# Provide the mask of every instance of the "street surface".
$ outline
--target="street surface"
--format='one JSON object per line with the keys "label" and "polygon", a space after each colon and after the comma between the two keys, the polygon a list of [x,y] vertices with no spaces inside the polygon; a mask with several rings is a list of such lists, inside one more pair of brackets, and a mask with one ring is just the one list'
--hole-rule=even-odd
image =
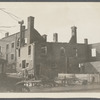
{"label": "street surface", "polygon": [[31,92],[36,93],[40,92],[38,93],[45,92],[100,92],[100,85],[98,84],[92,84],[90,85],[77,85],[71,86],[67,86],[63,87],[65,86],[59,87],[30,87]]}

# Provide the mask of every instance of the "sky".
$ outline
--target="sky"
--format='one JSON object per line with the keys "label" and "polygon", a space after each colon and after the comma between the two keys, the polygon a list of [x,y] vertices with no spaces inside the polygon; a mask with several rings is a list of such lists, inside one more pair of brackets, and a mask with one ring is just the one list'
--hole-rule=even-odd
{"label": "sky", "polygon": [[[84,38],[87,38],[90,44],[91,43],[96,43],[100,42],[100,3],[98,2],[83,2],[43,2],[14,2],[10,3],[4,2],[0,2],[0,38],[4,37],[5,33],[8,32],[11,34],[13,34],[17,32],[19,32],[19,27],[18,20],[24,20],[24,24],[26,27],[27,29],[27,17],[31,16],[35,17],[35,21],[34,26],[35,28],[41,35],[46,34],[47,34],[48,38],[47,40],[51,42],[52,40],[53,42],[53,33],[58,33],[58,41],[61,42],[69,42],[69,41],[71,37],[71,28],[72,26],[76,26],[77,28],[77,35],[78,43],[82,43],[84,42]],[[19,18],[13,17],[13,18],[6,13],[4,11],[11,13],[12,14],[18,17]],[[9,28],[5,28],[1,26],[12,26]],[[17,21],[15,20],[16,18],[17,20]],[[2,9],[4,10],[3,12]]]}

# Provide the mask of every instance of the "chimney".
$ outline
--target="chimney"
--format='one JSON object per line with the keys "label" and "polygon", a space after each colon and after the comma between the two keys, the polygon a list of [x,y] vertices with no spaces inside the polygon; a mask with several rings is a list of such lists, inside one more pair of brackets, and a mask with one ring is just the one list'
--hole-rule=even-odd
{"label": "chimney", "polygon": [[22,43],[23,39],[21,38],[23,38],[22,33],[23,35],[23,30],[22,26],[24,23],[23,19],[22,21],[17,22],[20,24],[20,47],[24,46],[23,45]]}
{"label": "chimney", "polygon": [[47,41],[47,35],[45,34],[41,36],[44,38],[45,42]]}
{"label": "chimney", "polygon": [[86,37],[84,40],[84,44],[88,44],[88,39]]}
{"label": "chimney", "polygon": [[30,16],[29,18],[28,16],[28,36],[27,40],[29,41],[27,41],[29,45],[31,42],[32,33],[34,28],[34,17]]}
{"label": "chimney", "polygon": [[22,26],[22,46],[26,45],[25,44],[25,26]]}
{"label": "chimney", "polygon": [[25,26],[23,24],[22,29],[22,38],[25,38]]}
{"label": "chimney", "polygon": [[5,37],[8,37],[9,36],[9,32],[7,32],[6,34],[5,32]]}
{"label": "chimney", "polygon": [[55,33],[53,35],[53,42],[58,42],[58,35],[59,34]]}
{"label": "chimney", "polygon": [[77,43],[77,28],[78,27],[75,26],[71,27],[72,31],[73,42],[76,43]]}

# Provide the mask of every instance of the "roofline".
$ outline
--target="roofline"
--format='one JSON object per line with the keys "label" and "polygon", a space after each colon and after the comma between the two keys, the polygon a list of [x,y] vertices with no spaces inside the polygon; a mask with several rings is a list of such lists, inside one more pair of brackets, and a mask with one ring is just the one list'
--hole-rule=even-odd
{"label": "roofline", "polygon": [[[7,38],[20,33],[21,32],[17,32],[17,33],[12,34],[6,37],[1,38],[0,40]],[[27,29],[24,30],[27,31]]]}

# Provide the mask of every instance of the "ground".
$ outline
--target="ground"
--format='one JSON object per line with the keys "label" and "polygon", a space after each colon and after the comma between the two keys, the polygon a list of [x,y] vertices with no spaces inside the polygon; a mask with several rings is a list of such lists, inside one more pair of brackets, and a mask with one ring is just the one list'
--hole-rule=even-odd
{"label": "ground", "polygon": [[[53,92],[67,92],[65,93],[70,92],[100,92],[100,83],[91,83],[83,85],[81,84],[68,85],[64,86],[54,86],[56,87],[52,86],[47,87],[49,86],[31,86],[33,85],[27,86],[30,90],[31,93],[41,93],[46,92],[44,93]],[[17,82],[21,82],[22,79],[21,79],[17,77],[15,78],[16,77],[12,77],[8,75],[9,76],[6,76],[0,77],[1,82],[0,83],[0,90],[1,94],[3,92],[9,92],[10,89],[10,93],[11,92],[15,92],[16,91],[11,91],[15,86],[15,85]]]}
{"label": "ground", "polygon": [[31,92],[30,90],[30,92],[36,93],[34,92],[39,93],[43,92],[41,93],[46,92],[100,92],[100,84],[90,84],[88,85],[77,85],[71,86],[67,86],[63,87],[65,86],[57,87],[30,87]]}

